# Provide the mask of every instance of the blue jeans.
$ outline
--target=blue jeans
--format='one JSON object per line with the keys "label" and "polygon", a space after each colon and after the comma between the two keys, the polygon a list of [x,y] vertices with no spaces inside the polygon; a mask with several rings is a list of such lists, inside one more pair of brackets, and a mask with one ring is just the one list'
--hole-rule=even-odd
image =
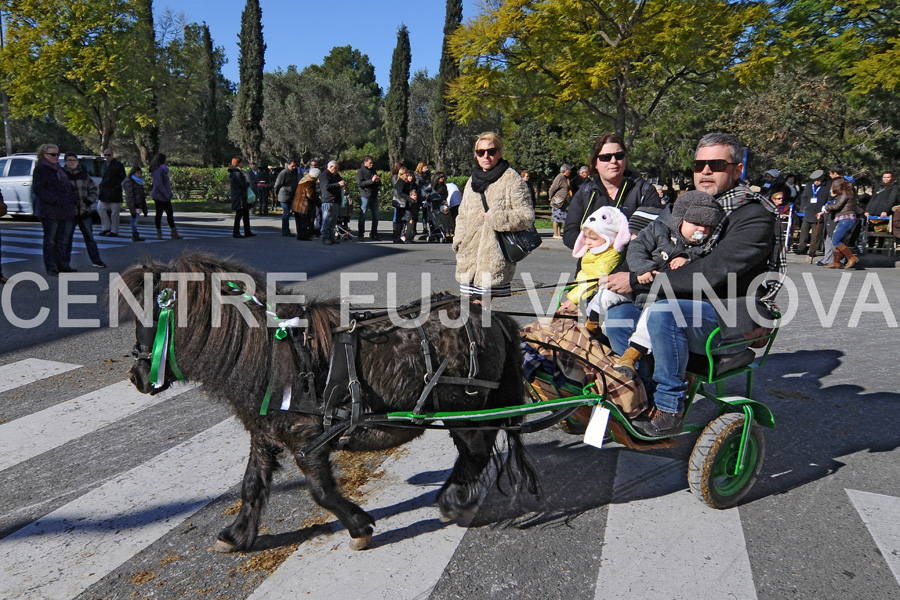
{"label": "blue jeans", "polygon": [[[97,264],[102,262],[97,245],[92,234],[92,224],[91,217],[89,216],[76,217],[74,221],[81,233],[89,256],[93,264]],[[72,238],[74,235],[74,226],[66,249],[65,262],[67,266],[70,262],[71,251],[72,245]]]}
{"label": "blue jeans", "polygon": [[334,234],[334,228],[339,209],[339,205],[336,203],[323,203],[321,206],[322,214],[321,231],[321,235],[323,242],[326,240],[333,240]]}
{"label": "blue jeans", "polygon": [[[690,352],[704,354],[708,336],[719,326],[715,310],[710,303],[690,300],[661,300],[647,307],[647,322],[654,360],[652,380],[655,385],[654,402],[658,409],[673,413],[683,412],[683,401],[687,388],[685,373]],[[633,304],[627,303],[610,308],[607,316],[606,331],[615,352],[621,355],[627,346],[640,312]],[[743,349],[739,347],[727,351],[739,352]]]}
{"label": "blue jeans", "polygon": [[841,220],[837,222],[832,238],[832,244],[836,247],[844,243],[844,239],[852,230],[857,221],[853,219],[847,219],[845,220]]}
{"label": "blue jeans", "polygon": [[46,274],[56,274],[61,270],[70,268],[68,256],[72,253],[70,247],[74,226],[73,220],[47,219],[42,219],[43,237],[43,258]]}
{"label": "blue jeans", "polygon": [[282,235],[287,236],[291,236],[290,225],[290,217],[291,211],[289,202],[280,202],[283,211],[282,216]]}
{"label": "blue jeans", "polygon": [[367,212],[371,212],[371,218],[372,222],[370,234],[374,236],[377,235],[377,230],[379,218],[379,203],[377,198],[371,198],[361,197],[361,205],[358,223],[358,236],[363,237],[365,233],[365,220]]}

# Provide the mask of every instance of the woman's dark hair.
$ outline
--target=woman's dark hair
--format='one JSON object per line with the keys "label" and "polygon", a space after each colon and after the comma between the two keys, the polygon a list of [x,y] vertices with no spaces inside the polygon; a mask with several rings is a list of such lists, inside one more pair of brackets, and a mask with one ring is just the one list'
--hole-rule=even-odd
{"label": "woman's dark hair", "polygon": [[149,165],[149,170],[152,172],[158,169],[161,165],[165,164],[166,160],[166,155],[162,153],[158,153],[158,154],[154,156]]}
{"label": "woman's dark hair", "polygon": [[596,163],[597,157],[600,153],[604,145],[609,143],[618,145],[625,151],[625,143],[615,134],[605,134],[596,141],[592,147],[590,154],[588,163],[589,169],[589,173],[596,173]]}
{"label": "woman's dark hair", "polygon": [[135,166],[131,168],[129,172],[129,176],[131,176],[137,173],[142,174],[142,170],[140,166]]}
{"label": "woman's dark hair", "polygon": [[846,196],[854,196],[854,191],[853,186],[850,181],[842,178],[834,180],[832,185],[832,189],[837,196],[845,195]]}
{"label": "woman's dark hair", "polygon": [[432,179],[432,188],[436,188],[440,182],[440,179],[445,177],[445,173],[443,171],[440,171],[436,172]]}

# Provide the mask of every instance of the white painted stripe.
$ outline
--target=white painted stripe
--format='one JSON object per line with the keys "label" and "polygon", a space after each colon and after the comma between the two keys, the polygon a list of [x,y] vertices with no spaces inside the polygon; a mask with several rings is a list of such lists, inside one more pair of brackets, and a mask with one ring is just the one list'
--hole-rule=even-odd
{"label": "white painted stripe", "polygon": [[2,253],[22,254],[33,255],[38,255],[43,253],[42,248],[24,248],[19,246],[11,245],[4,243],[2,246]]}
{"label": "white painted stripe", "polygon": [[610,504],[601,563],[594,598],[601,600],[644,598],[666,600],[708,598],[730,598],[753,599],[757,597],[738,508],[722,511],[707,507],[687,490],[686,462],[646,455],[634,452],[620,451],[613,497]]}
{"label": "white painted stripe", "polygon": [[900,498],[896,497],[854,490],[846,489],[849,498],[863,521],[898,583],[900,585]]}
{"label": "white painted stripe", "polygon": [[142,394],[128,381],[122,381],[10,422],[0,425],[0,471],[95,431],[109,424],[195,388],[197,384],[179,384],[157,395]]}
{"label": "white painted stripe", "polygon": [[27,260],[28,259],[22,258],[16,258],[4,256],[0,259],[0,264],[3,264],[19,262]]}
{"label": "white painted stripe", "polygon": [[[3,236],[3,242],[10,241],[14,242],[42,244],[42,240],[34,240],[25,237],[7,236]],[[113,244],[104,242],[105,238],[97,238],[95,240],[99,249],[120,248],[122,244],[118,243]],[[87,247],[84,242],[73,241],[73,248],[78,249],[83,249]],[[129,236],[128,240],[123,240],[123,242],[132,243]]]}
{"label": "white painted stripe", "polygon": [[30,358],[0,366],[0,392],[6,391],[32,383],[36,381],[54,376],[58,374],[70,371],[81,367],[81,365],[51,361],[34,358]]}
{"label": "white painted stripe", "polygon": [[57,599],[74,597],[155,541],[240,481],[248,454],[248,437],[236,419],[230,418],[19,530],[0,541],[0,598],[33,599]]}
{"label": "white painted stripe", "polygon": [[458,525],[440,523],[438,509],[434,503],[442,482],[415,485],[407,480],[424,470],[435,471],[452,468],[457,453],[447,433],[428,429],[421,437],[407,444],[402,455],[387,460],[382,467],[382,473],[363,488],[366,500],[363,508],[377,517],[376,530],[371,549],[356,553],[349,548],[350,535],[342,527],[334,534],[323,535],[307,541],[255,590],[249,600],[297,597],[315,600],[393,598],[425,598],[437,582],[453,555],[466,530]]}

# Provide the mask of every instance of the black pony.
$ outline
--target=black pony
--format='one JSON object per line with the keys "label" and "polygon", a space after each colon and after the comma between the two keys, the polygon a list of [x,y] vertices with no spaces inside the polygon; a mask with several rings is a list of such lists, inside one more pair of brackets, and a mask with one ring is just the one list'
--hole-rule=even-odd
{"label": "black pony", "polygon": [[[250,456],[242,486],[242,506],[235,522],[220,533],[215,548],[224,552],[250,550],[255,541],[280,451],[288,450],[305,476],[313,500],[336,515],[350,533],[352,549],[365,549],[372,538],[374,519],[338,491],[330,462],[333,441],[309,452],[309,444],[327,430],[322,415],[280,410],[285,389],[289,397],[309,388],[309,372],[314,376],[315,398],[322,398],[329,367],[333,330],[341,325],[338,299],[306,304],[278,304],[275,313],[281,321],[297,317],[306,320],[306,327],[279,331],[266,311],[265,279],[236,262],[198,253],[186,253],[167,264],[148,261],[123,273],[124,282],[139,303],[148,297],[143,288],[152,281],[152,299],[162,294],[161,305],[173,289],[178,296],[171,304],[171,344],[165,344],[177,361],[165,361],[158,369],[156,388],[151,381],[151,348],[162,308],[154,302],[152,327],[138,319],[136,354],[131,380],[142,393],[159,393],[177,376],[202,383],[209,396],[226,401],[251,435]],[[492,314],[489,327],[482,327],[481,305],[471,303],[470,328],[449,328],[440,323],[439,312],[454,320],[460,317],[461,305],[458,300],[433,311],[421,323],[421,329],[400,327],[385,319],[358,327],[355,363],[363,411],[370,414],[413,410],[425,386],[426,365],[423,350],[423,332],[435,367],[448,358],[443,377],[472,378],[470,350],[477,354],[477,379],[500,384],[494,388],[437,384],[425,409],[461,411],[520,405],[525,395],[517,326],[510,318]],[[449,432],[460,454],[451,475],[440,491],[437,502],[444,519],[457,519],[475,506],[483,486],[481,475],[492,460],[499,461],[506,478],[536,494],[538,482],[518,432],[507,432],[509,455],[504,461],[495,443],[497,430],[460,428]],[[375,450],[395,447],[421,435],[422,429],[380,426],[357,428],[345,443],[346,450]],[[265,416],[261,414],[261,404],[267,395],[273,400]],[[233,300],[248,299],[223,305],[220,298],[231,295]]]}

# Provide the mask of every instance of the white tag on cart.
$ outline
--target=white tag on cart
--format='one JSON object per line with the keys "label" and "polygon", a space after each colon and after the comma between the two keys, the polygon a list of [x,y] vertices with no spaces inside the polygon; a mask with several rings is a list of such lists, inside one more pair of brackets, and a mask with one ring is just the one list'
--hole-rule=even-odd
{"label": "white tag on cart", "polygon": [[596,405],[593,409],[584,437],[584,443],[598,448],[602,448],[610,413],[610,409]]}

